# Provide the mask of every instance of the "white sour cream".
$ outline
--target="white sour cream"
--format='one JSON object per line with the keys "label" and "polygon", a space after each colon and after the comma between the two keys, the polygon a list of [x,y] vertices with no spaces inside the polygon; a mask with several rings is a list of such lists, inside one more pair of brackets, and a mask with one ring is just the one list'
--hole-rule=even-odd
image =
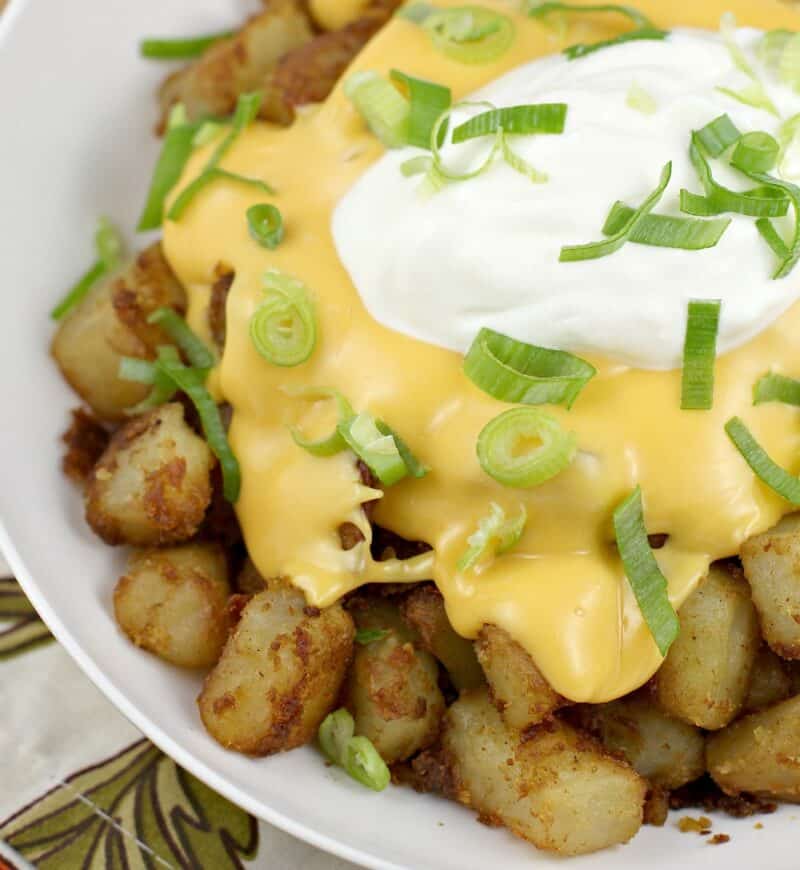
{"label": "white sour cream", "polygon": [[[398,167],[420,151],[411,147],[389,152],[368,170],[337,207],[332,226],[339,255],[371,315],[391,329],[463,353],[483,325],[527,342],[588,354],[600,354],[638,368],[667,369],[680,366],[688,299],[722,299],[719,353],[743,344],[770,324],[800,296],[800,269],[784,280],[771,280],[777,260],[757,233],[753,219],[736,215],[718,246],[705,251],[671,250],[629,243],[607,258],[575,263],[559,263],[561,246],[602,240],[602,224],[617,199],[637,207],[657,185],[663,164],[673,161],[672,180],[655,213],[679,215],[679,190],[703,192],[688,156],[690,133],[726,111],[743,132],[758,129],[776,133],[782,120],[742,104],[716,90],[719,85],[741,90],[748,80],[736,70],[720,37],[707,31],[675,30],[665,42],[633,41],[571,62],[559,54],[519,67],[471,97],[502,107],[526,103],[563,102],[569,105],[565,134],[514,137],[514,150],[551,179],[545,184],[534,184],[499,160],[479,178],[449,185],[433,196],[421,196],[419,178],[405,178]],[[800,111],[800,97],[755,63],[784,120]],[[711,161],[716,179],[740,191],[754,185],[722,161]],[[657,112],[646,116],[625,103],[634,83],[656,99]],[[448,166],[487,145],[446,145]],[[760,32],[742,29],[736,36],[751,56]],[[790,216],[775,223],[786,234],[794,224]]]}

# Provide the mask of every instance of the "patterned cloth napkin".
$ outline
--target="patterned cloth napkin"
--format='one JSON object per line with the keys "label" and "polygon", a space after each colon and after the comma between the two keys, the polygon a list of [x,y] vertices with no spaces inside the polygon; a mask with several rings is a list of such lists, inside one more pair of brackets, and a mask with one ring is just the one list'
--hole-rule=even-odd
{"label": "patterned cloth napkin", "polygon": [[208,870],[356,870],[352,865],[321,852],[256,819],[210,790],[151,744],[106,700],[51,636],[0,559],[0,697],[4,703],[0,717],[0,870],[22,870],[32,865],[43,870],[153,870],[173,868]]}

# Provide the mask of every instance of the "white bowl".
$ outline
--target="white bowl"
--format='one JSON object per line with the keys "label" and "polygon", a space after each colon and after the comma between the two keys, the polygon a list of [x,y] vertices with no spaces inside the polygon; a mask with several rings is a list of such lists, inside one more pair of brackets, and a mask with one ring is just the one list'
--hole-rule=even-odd
{"label": "white bowl", "polygon": [[[91,239],[96,216],[109,213],[124,227],[133,228],[158,147],[150,132],[156,117],[153,92],[165,68],[137,57],[137,39],[143,35],[184,34],[212,31],[239,21],[246,7],[228,0],[13,0],[0,22],[0,117],[2,149],[0,163],[0,237],[2,294],[0,392],[3,410],[0,436],[0,547],[42,617],[83,670],[123,713],[157,745],[203,781],[250,812],[323,849],[369,867],[457,870],[490,866],[511,870],[564,865],[503,832],[477,824],[472,813],[444,801],[396,787],[376,796],[324,765],[317,752],[309,748],[258,761],[225,751],[204,733],[194,703],[200,681],[131,646],[114,626],[110,594],[120,570],[122,554],[100,544],[84,523],[79,492],[61,475],[59,435],[67,423],[68,409],[78,404],[48,357],[49,308],[92,259]],[[799,824],[789,807],[763,820],[764,830],[755,830],[754,820],[715,819],[715,830],[733,835],[730,846],[711,850],[700,837],[678,834],[672,821],[663,829],[645,828],[630,846],[575,860],[568,866],[598,870],[722,867],[732,870],[762,866],[783,870],[798,866],[792,850]]]}

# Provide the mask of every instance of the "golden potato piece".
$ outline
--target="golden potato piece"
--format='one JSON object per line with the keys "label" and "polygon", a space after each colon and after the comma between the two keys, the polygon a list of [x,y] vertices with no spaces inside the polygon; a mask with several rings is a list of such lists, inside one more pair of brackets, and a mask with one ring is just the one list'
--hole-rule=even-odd
{"label": "golden potato piece", "polygon": [[102,420],[115,421],[125,419],[125,410],[145,398],[150,390],[148,386],[118,379],[119,362],[123,356],[152,358],[158,345],[169,341],[159,328],[146,324],[146,317],[160,306],[171,306],[182,310],[185,306],[185,295],[163,257],[161,246],[157,243],[144,251],[123,272],[97,284],[77,306],[66,315],[59,325],[52,341],[51,352],[66,380]]}
{"label": "golden potato piece", "polygon": [[742,792],[793,802],[800,802],[800,695],[775,705],[766,710],[746,716],[718,733],[710,736],[707,745],[707,766],[712,777],[727,794],[736,795]]}
{"label": "golden potato piece", "polygon": [[752,537],[743,544],[740,553],[745,575],[750,584],[753,602],[757,610],[764,638],[772,649],[780,656],[787,659],[800,659],[800,514],[794,514],[784,518],[772,529],[762,534]]}
{"label": "golden potato piece", "polygon": [[613,702],[599,705],[581,705],[568,711],[570,720],[594,736],[610,751],[622,754],[635,770],[652,785],[662,789],[674,789],[694,780],[705,772],[704,739],[699,729],[667,715],[657,707],[644,691]]}
{"label": "golden potato piece", "polygon": [[153,546],[185,542],[192,537],[201,525],[212,495],[211,473],[215,460],[207,444],[184,422],[182,405],[171,402],[138,417],[116,432],[88,479],[86,493],[86,518],[93,530],[111,545],[124,543],[136,546]]}
{"label": "golden potato piece", "polygon": [[[272,0],[265,11],[252,17],[236,35],[213,44],[198,61],[171,75],[162,85],[159,96],[162,109],[162,127],[171,107],[178,102],[183,103],[191,120],[200,120],[211,116],[222,117],[233,114],[239,94],[264,88],[269,75],[280,58],[292,49],[309,41],[312,35],[310,23],[300,4],[291,0]],[[262,109],[262,117],[286,123],[291,117],[277,116],[268,99]]]}
{"label": "golden potato piece", "polygon": [[761,643],[756,616],[747,584],[739,572],[728,566],[713,565],[708,575],[680,609],[681,631],[655,678],[657,701],[666,712],[693,725],[710,730],[722,728],[735,718],[741,709],[748,690],[752,668]]}
{"label": "golden potato piece", "polygon": [[117,583],[114,594],[114,609],[118,624],[133,643],[176,665],[193,668],[211,667],[218,659],[227,636],[229,626],[226,606],[231,590],[228,582],[226,556],[220,545],[209,543],[193,543],[179,547],[132,552],[126,572]]}
{"label": "golden potato piece", "polygon": [[355,734],[369,738],[387,765],[404,760],[433,743],[438,736],[445,705],[438,683],[438,668],[431,654],[415,648],[412,635],[404,624],[396,607],[386,600],[377,600],[353,610],[358,629],[385,632],[380,638],[367,643],[356,643],[354,659],[345,687],[344,702],[355,719]]}
{"label": "golden potato piece", "polygon": [[555,692],[541,673],[526,650],[503,629],[487,624],[480,632],[476,645],[477,656],[489,683],[489,693],[495,705],[509,725],[520,730],[539,723],[550,716],[557,709],[567,703],[565,699]]}
{"label": "golden potato piece", "polygon": [[270,580],[266,589],[251,598],[242,610],[240,618],[225,646],[220,660],[207,677],[198,701],[201,718],[211,736],[227,748],[251,755],[265,756],[296,747],[313,740],[322,721],[334,706],[352,654],[354,631],[352,620],[339,604],[322,611],[306,606],[304,596],[286,581]]}
{"label": "golden potato piece", "polygon": [[501,824],[538,847],[562,855],[585,854],[627,841],[641,828],[647,784],[629,765],[604,751],[595,741],[556,719],[527,732],[523,740],[519,731],[506,726],[484,689],[465,693],[448,709],[442,741],[442,756],[448,769],[446,776],[439,776],[452,796],[479,812],[483,821]]}
{"label": "golden potato piece", "polygon": [[762,709],[787,698],[795,693],[792,676],[785,662],[766,646],[762,646],[756,658],[751,675],[749,689],[742,708],[742,713],[747,713]]}
{"label": "golden potato piece", "polygon": [[413,590],[401,603],[401,612],[408,625],[417,632],[422,647],[439,660],[447,671],[453,685],[458,690],[476,688],[485,682],[484,675],[471,642],[455,632],[447,616],[442,595],[432,584],[424,584]]}

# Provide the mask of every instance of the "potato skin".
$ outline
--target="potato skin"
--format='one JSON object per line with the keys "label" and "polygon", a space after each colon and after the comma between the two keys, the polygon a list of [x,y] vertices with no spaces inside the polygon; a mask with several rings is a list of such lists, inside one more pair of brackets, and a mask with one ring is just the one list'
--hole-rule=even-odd
{"label": "potato skin", "polygon": [[762,711],[744,717],[716,734],[710,736],[707,745],[707,766],[712,777],[727,794],[736,795],[742,792],[796,803],[800,802],[800,763],[797,758],[800,744],[800,696],[796,696]]}
{"label": "potato skin", "polygon": [[757,611],[764,639],[779,656],[788,659],[800,659],[800,514],[793,514],[782,519],[776,526],[764,533],[751,537],[742,545],[740,554],[745,576],[750,584],[753,601]]}
{"label": "potato skin", "polygon": [[443,768],[437,772],[439,782],[445,784],[450,796],[475,809],[486,823],[504,825],[515,834],[542,849],[562,855],[586,854],[629,840],[641,826],[647,785],[641,777],[624,762],[604,751],[595,741],[556,719],[529,731],[524,735],[505,724],[484,689],[466,692],[447,710],[440,757]]}
{"label": "potato skin", "polygon": [[98,418],[108,421],[124,421],[126,409],[144,399],[150,390],[148,386],[118,379],[119,362],[123,356],[153,358],[158,345],[170,342],[160,329],[146,323],[146,319],[157,307],[170,306],[182,311],[185,307],[185,294],[164,258],[159,242],[144,250],[123,272],[97,284],[61,321],[52,340],[51,353],[68,383],[89,405]]}
{"label": "potato skin", "polygon": [[130,556],[126,573],[119,580],[114,592],[114,609],[118,624],[133,643],[176,665],[191,668],[210,668],[218,659],[227,636],[229,624],[226,606],[231,590],[228,582],[226,557],[221,545],[210,543],[192,543],[180,547],[135,551]]}
{"label": "potato skin", "polygon": [[754,662],[761,643],[756,616],[747,584],[739,572],[728,566],[712,565],[708,575],[680,609],[681,631],[655,678],[655,696],[659,705],[672,716],[710,731],[722,728],[735,718],[744,703]]}
{"label": "potato skin", "polygon": [[789,669],[784,661],[764,645],[759,651],[752,670],[749,688],[742,709],[742,713],[748,713],[756,711],[788,698],[794,693],[792,676]]}
{"label": "potato skin", "polygon": [[156,546],[183,542],[191,538],[201,525],[212,495],[211,473],[215,460],[206,442],[192,431],[183,418],[183,407],[178,403],[169,403],[136,418],[116,432],[88,479],[86,493],[86,517],[90,526],[107,543],[113,545],[125,543],[135,546]]}
{"label": "potato skin", "polygon": [[407,624],[416,632],[422,647],[440,661],[447,671],[453,685],[458,690],[476,688],[485,682],[484,675],[471,642],[457,634],[450,623],[446,613],[443,597],[436,587],[430,584],[424,584],[415,589],[405,597],[401,603],[401,612]]}
{"label": "potato skin", "polygon": [[492,625],[484,625],[475,644],[478,659],[484,670],[489,686],[489,694],[494,704],[510,726],[521,730],[540,723],[552,715],[555,710],[567,703],[565,699],[555,692],[536,666],[527,651],[504,630]]}
{"label": "potato skin", "polygon": [[255,756],[265,756],[297,747],[314,739],[322,721],[334,706],[352,654],[354,629],[351,617],[337,604],[323,611],[306,606],[304,596],[284,580],[270,580],[266,589],[252,597],[244,607],[217,664],[207,677],[198,701],[201,718],[209,734],[224,747]]}
{"label": "potato skin", "polygon": [[610,703],[598,705],[580,705],[569,710],[568,719],[597,738],[608,751],[622,754],[632,767],[652,785],[660,789],[674,789],[694,780],[705,772],[704,739],[698,728],[667,715],[656,706],[645,690]]}

